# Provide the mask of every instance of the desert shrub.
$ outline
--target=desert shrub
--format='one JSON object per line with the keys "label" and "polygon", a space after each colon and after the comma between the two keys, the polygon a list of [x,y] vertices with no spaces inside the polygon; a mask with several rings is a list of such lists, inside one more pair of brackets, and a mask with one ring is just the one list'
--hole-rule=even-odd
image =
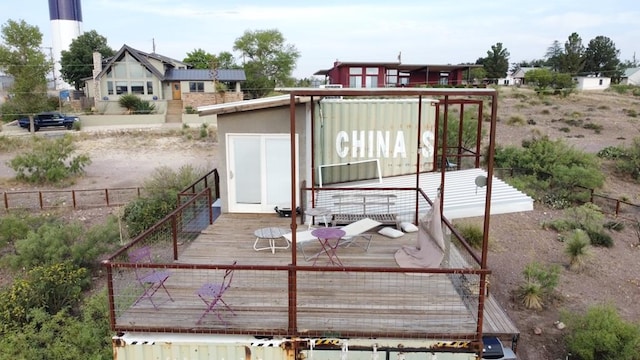
{"label": "desert shrub", "polygon": [[518,115],[513,115],[507,120],[507,124],[510,125],[524,125],[525,123],[525,121],[523,117]]}
{"label": "desert shrub", "polygon": [[626,156],[626,150],[618,146],[608,146],[598,151],[597,155],[598,157],[611,160],[612,159],[617,159]]}
{"label": "desert shrub", "polygon": [[603,127],[602,125],[593,123],[587,123],[583,125],[583,128],[586,129],[594,130],[594,132],[598,134],[602,131]]}
{"label": "desert shrub", "polygon": [[18,240],[24,238],[28,233],[31,228],[30,227],[23,217],[23,214],[18,214],[10,213],[0,218],[0,248],[1,248],[8,244],[14,244]]}
{"label": "desert shrub", "polygon": [[601,105],[597,107],[598,109],[603,110],[610,110],[610,107],[607,105]]}
{"label": "desert shrub", "polygon": [[[78,267],[97,268],[99,264],[97,259],[101,255],[113,249],[119,240],[119,231],[116,217],[109,217],[105,223],[97,225],[87,230],[79,223],[64,224],[55,219],[44,220],[33,217],[21,221],[12,221],[14,229],[21,228],[14,242],[15,252],[4,255],[3,262],[15,270],[24,268],[28,269],[38,265],[50,265],[63,262],[69,262]],[[25,234],[24,230],[25,226],[29,229]]]}
{"label": "desert shrub", "polygon": [[197,109],[192,106],[188,105],[190,106],[185,106],[185,113],[188,114],[196,114],[198,113]]}
{"label": "desert shrub", "polygon": [[589,308],[585,314],[563,312],[562,319],[568,326],[569,331],[565,338],[567,348],[577,359],[586,360],[615,359],[635,360],[640,359],[640,329],[638,325],[624,321],[612,305],[597,305]]}
{"label": "desert shrub", "polygon": [[608,234],[602,231],[596,231],[589,230],[587,233],[589,237],[590,241],[593,246],[600,246],[609,248],[613,246],[613,241],[612,237]]}
{"label": "desert shrub", "polygon": [[462,236],[467,242],[471,246],[477,249],[481,248],[483,240],[483,229],[478,225],[466,223],[460,223],[455,226]]}
{"label": "desert shrub", "polygon": [[636,110],[632,109],[628,109],[626,112],[627,116],[632,117],[634,118],[638,116],[638,112],[637,114]]}
{"label": "desert shrub", "polygon": [[558,284],[559,280],[560,269],[558,265],[553,265],[546,267],[535,261],[526,265],[523,271],[524,282],[520,286],[518,290],[518,294],[524,306],[529,309],[542,309],[544,302],[553,292]]}
{"label": "desert shrub", "polygon": [[165,166],[155,169],[150,178],[145,182],[144,187],[146,196],[138,198],[126,205],[124,210],[123,219],[127,226],[129,236],[134,237],[153,225],[167,215],[176,208],[176,197],[178,193],[201,177],[204,173],[203,169],[198,169],[190,165],[184,165],[177,172]]}
{"label": "desert shrub", "polygon": [[614,231],[619,231],[617,232],[624,230],[625,226],[625,223],[622,221],[616,221],[612,220],[607,222],[602,226],[605,228]]}
{"label": "desert shrub", "polygon": [[203,123],[200,128],[200,138],[204,138],[208,137],[209,134],[208,129],[208,125],[205,123]]}
{"label": "desert shrub", "polygon": [[570,128],[568,127],[562,127],[558,129],[560,130],[559,131],[567,133],[570,132]]}
{"label": "desert shrub", "polygon": [[29,312],[34,309],[42,309],[52,315],[66,308],[71,309],[75,307],[81,299],[82,291],[91,284],[86,269],[77,267],[69,262],[34,267],[22,278],[16,279],[10,287],[0,292],[0,322],[3,327],[0,332],[6,331],[13,328],[22,326],[28,319]]}
{"label": "desert shrub", "polygon": [[577,229],[572,232],[572,233],[566,243],[565,252],[569,257],[569,268],[572,270],[578,271],[582,269],[585,265],[586,259],[590,256],[589,247],[589,238],[583,230]]}
{"label": "desert shrub", "polygon": [[85,166],[91,163],[89,156],[84,154],[73,156],[76,149],[73,143],[73,138],[69,135],[65,135],[64,137],[52,140],[38,137],[34,137],[32,151],[26,151],[10,160],[8,164],[16,173],[16,178],[22,180],[33,183],[58,183],[71,177],[82,174]]}
{"label": "desert shrub", "polygon": [[56,359],[67,360],[88,359],[101,360],[113,358],[111,347],[111,332],[109,328],[107,298],[104,291],[88,298],[83,307],[82,312],[79,316],[74,316],[70,311],[64,310],[52,315],[40,308],[31,309],[28,314],[28,320],[19,328],[8,330],[0,339],[0,348],[4,349],[0,355],[0,359]]}
{"label": "desert shrub", "polygon": [[619,153],[617,153],[616,170],[620,174],[632,177],[635,181],[640,180],[640,138],[634,138],[632,144],[628,147],[620,148]]}
{"label": "desert shrub", "polygon": [[[517,188],[540,201],[551,198],[554,202],[570,204],[575,201],[584,202],[588,194],[572,191],[576,186],[580,186],[591,189],[595,189],[601,187],[604,181],[604,175],[600,167],[598,159],[595,155],[576,150],[560,140],[551,140],[545,137],[523,141],[522,148],[496,146],[494,159],[496,168],[513,168],[519,170],[516,178],[520,178],[520,183],[525,186]],[[515,179],[508,179],[511,185]]]}
{"label": "desert shrub", "polygon": [[540,113],[544,115],[548,115],[550,114],[550,110],[548,109],[543,109]]}

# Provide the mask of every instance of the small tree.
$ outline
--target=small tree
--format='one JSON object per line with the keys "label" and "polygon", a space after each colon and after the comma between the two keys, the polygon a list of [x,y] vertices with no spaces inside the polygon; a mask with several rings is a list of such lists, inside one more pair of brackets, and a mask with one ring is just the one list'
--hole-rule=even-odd
{"label": "small tree", "polygon": [[16,173],[17,179],[33,183],[56,183],[74,176],[82,174],[85,166],[91,163],[89,156],[84,154],[73,156],[75,149],[71,135],[65,135],[64,137],[53,140],[49,140],[38,137],[33,138],[33,147],[31,151],[16,156],[8,164]]}

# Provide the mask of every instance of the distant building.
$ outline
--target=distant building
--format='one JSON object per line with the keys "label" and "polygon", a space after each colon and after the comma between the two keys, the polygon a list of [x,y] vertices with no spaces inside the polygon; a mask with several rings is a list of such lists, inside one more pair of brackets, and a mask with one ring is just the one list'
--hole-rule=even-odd
{"label": "distant building", "polygon": [[630,68],[626,69],[621,79],[621,84],[628,85],[633,85],[640,86],[640,67],[633,67],[635,68]]}
{"label": "distant building", "polygon": [[446,65],[424,64],[403,64],[399,62],[345,62],[335,61],[331,69],[319,70],[313,75],[325,76],[327,84],[339,84],[346,88],[368,88],[391,87],[411,87],[429,85],[446,85],[453,86],[471,83],[471,79],[464,78],[471,68],[481,67],[481,65]]}
{"label": "distant building", "polygon": [[156,104],[156,112],[163,112],[170,105],[181,110],[187,107],[195,108],[199,106],[242,100],[241,83],[247,80],[243,69],[238,69],[193,69],[190,64],[154,53],[146,53],[125,45],[114,56],[103,59],[99,53],[94,53],[94,64],[93,77],[85,80],[85,93],[86,97],[94,100],[95,106],[101,108],[104,113],[121,113],[122,109],[118,103],[121,96],[131,94]]}
{"label": "distant building", "polygon": [[580,91],[599,90],[604,90],[610,87],[611,83],[611,77],[605,77],[594,75],[590,75],[588,76],[578,76],[573,78],[576,83],[576,89]]}

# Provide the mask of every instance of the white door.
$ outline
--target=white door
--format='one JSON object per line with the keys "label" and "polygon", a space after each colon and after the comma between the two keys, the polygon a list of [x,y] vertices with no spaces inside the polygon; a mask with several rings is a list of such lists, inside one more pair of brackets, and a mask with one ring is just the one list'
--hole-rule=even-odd
{"label": "white door", "polygon": [[[227,148],[229,212],[261,213],[274,212],[274,207],[291,207],[291,189],[290,138],[289,134],[227,134]],[[296,155],[298,150],[298,142],[296,137]],[[299,190],[296,186],[296,198]],[[296,169],[298,160],[296,156]]]}

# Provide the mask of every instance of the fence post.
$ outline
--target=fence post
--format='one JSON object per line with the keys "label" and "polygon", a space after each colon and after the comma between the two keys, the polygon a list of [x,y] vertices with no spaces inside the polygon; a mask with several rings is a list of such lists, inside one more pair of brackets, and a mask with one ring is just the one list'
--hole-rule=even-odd
{"label": "fence post", "polygon": [[175,213],[171,216],[172,237],[173,243],[174,261],[178,261],[178,248],[177,241],[178,243],[177,236],[177,221],[176,219],[177,217]]}
{"label": "fence post", "polygon": [[108,189],[106,187],[105,190],[105,194],[106,202],[106,206],[108,207],[110,206],[109,193]]}
{"label": "fence post", "polygon": [[40,191],[38,191],[39,197],[39,202],[40,208],[42,211],[43,207],[43,199],[42,192]]}
{"label": "fence post", "polygon": [[76,195],[75,190],[72,190],[72,200],[73,208],[76,209],[77,207],[76,199]]}
{"label": "fence post", "polygon": [[8,203],[8,197],[7,192],[2,193],[4,194],[4,205],[6,210],[8,211],[9,208]]}

